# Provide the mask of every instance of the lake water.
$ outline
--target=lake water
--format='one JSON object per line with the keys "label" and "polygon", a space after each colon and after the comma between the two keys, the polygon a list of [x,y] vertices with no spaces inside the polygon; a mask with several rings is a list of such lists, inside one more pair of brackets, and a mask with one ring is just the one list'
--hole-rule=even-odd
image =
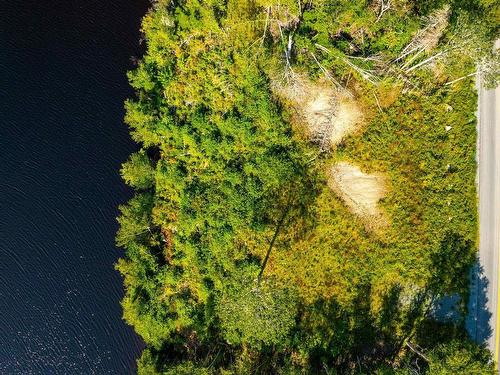
{"label": "lake water", "polygon": [[139,34],[140,20],[149,5],[147,0],[3,0],[0,5],[0,374],[127,374],[135,371],[135,363],[143,344],[121,318],[122,280],[113,265],[122,252],[114,247],[117,207],[132,195],[118,176],[119,166],[135,148],[123,123],[123,100],[132,95],[124,73],[133,66],[130,57],[140,55]]}

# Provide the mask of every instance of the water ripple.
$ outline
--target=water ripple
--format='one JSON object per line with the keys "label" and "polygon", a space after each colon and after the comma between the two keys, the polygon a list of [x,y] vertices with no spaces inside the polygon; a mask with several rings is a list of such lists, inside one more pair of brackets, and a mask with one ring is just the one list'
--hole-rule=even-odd
{"label": "water ripple", "polygon": [[120,165],[135,148],[123,123],[123,100],[131,95],[124,72],[130,68],[130,56],[138,54],[139,20],[149,4],[147,0],[104,1],[92,0],[23,0],[3,3],[0,17],[0,248],[0,374],[125,374],[133,372],[135,361],[143,345],[122,319],[119,302],[123,294],[120,277],[112,267],[122,252],[114,247],[117,209],[131,194],[117,176]]}

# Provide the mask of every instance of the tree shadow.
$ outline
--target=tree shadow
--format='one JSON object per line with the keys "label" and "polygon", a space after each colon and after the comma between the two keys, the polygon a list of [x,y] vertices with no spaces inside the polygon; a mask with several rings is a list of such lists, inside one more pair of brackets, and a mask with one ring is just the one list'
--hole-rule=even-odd
{"label": "tree shadow", "polygon": [[[439,297],[433,307],[432,316],[443,323],[465,323],[465,327],[471,338],[479,344],[486,343],[493,333],[490,324],[490,319],[492,315],[488,305],[488,289],[489,281],[486,276],[477,256],[477,251],[474,245],[470,240],[466,240],[456,233],[448,233],[443,240],[439,251],[434,255],[432,268],[434,273],[431,288]],[[467,302],[467,308],[464,312],[465,304]],[[468,313],[464,318],[463,312]]]}
{"label": "tree shadow", "polygon": [[484,269],[480,264],[478,258],[472,267],[470,273],[470,291],[468,303],[468,313],[465,320],[465,326],[471,338],[475,341],[480,344],[486,343],[493,333],[490,325],[490,321],[492,314],[488,306],[488,297],[487,293],[489,281],[484,274]]}

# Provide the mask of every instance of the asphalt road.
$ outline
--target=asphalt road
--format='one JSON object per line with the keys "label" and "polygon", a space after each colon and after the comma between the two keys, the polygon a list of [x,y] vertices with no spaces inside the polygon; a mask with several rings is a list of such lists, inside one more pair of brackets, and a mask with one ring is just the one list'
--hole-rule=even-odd
{"label": "asphalt road", "polygon": [[467,323],[467,327],[471,335],[476,341],[487,344],[497,361],[499,360],[499,318],[498,314],[499,290],[500,212],[500,88],[489,90],[484,89],[478,82],[479,97],[478,108],[478,147],[477,151],[478,165],[479,219],[479,264],[473,272],[472,279],[473,284],[471,290],[470,318]]}

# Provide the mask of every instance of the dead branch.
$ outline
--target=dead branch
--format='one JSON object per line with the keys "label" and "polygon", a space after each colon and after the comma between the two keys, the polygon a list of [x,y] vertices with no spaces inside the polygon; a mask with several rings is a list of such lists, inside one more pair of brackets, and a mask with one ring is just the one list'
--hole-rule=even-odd
{"label": "dead branch", "polygon": [[449,82],[445,83],[445,86],[448,86],[460,81],[467,78],[471,76],[478,75],[476,74],[481,73],[478,71],[476,71],[474,72],[461,77]]}
{"label": "dead branch", "polygon": [[[338,58],[351,68],[357,72],[365,79],[371,83],[374,84],[378,79],[371,71],[363,69],[349,61],[349,59],[344,57],[345,58],[338,57]],[[331,51],[327,48],[318,43],[315,43],[315,46],[319,49],[328,53],[329,54],[331,54]]]}
{"label": "dead branch", "polygon": [[379,22],[385,12],[389,10],[391,7],[391,2],[390,0],[384,1],[385,0],[380,0],[380,11],[375,23]]}
{"label": "dead branch", "polygon": [[269,23],[270,15],[271,11],[271,7],[269,6],[267,9],[267,14],[265,22],[263,34],[261,38],[262,40],[262,44],[264,43],[268,27]]}
{"label": "dead branch", "polygon": [[447,6],[432,13],[426,20],[426,24],[413,38],[394,61],[395,62],[401,61],[410,55],[416,52],[418,55],[425,51],[429,51],[436,46],[448,24],[449,14],[449,7]]}
{"label": "dead branch", "polygon": [[320,69],[324,74],[327,79],[338,89],[344,89],[340,83],[336,80],[333,77],[323,65],[319,63],[314,53],[311,52],[311,55],[316,63]]}
{"label": "dead branch", "polygon": [[377,95],[376,96],[375,92],[373,92],[374,97],[376,101],[377,106],[380,112],[383,113],[383,111],[379,102]]}
{"label": "dead branch", "polygon": [[285,80],[293,79],[295,75],[290,62],[290,54],[293,42],[291,32],[289,35],[288,42],[289,43],[285,44],[281,24],[279,21],[278,24],[280,35],[281,40],[284,50],[285,58],[286,62],[285,71]]}
{"label": "dead branch", "polygon": [[443,55],[448,51],[444,50],[443,50],[430,57],[411,67],[404,71],[407,73],[407,74],[416,69],[420,67],[429,63],[439,57]]}
{"label": "dead branch", "polygon": [[419,350],[415,347],[408,341],[406,341],[406,346],[412,351],[426,361],[429,362],[429,359]]}

